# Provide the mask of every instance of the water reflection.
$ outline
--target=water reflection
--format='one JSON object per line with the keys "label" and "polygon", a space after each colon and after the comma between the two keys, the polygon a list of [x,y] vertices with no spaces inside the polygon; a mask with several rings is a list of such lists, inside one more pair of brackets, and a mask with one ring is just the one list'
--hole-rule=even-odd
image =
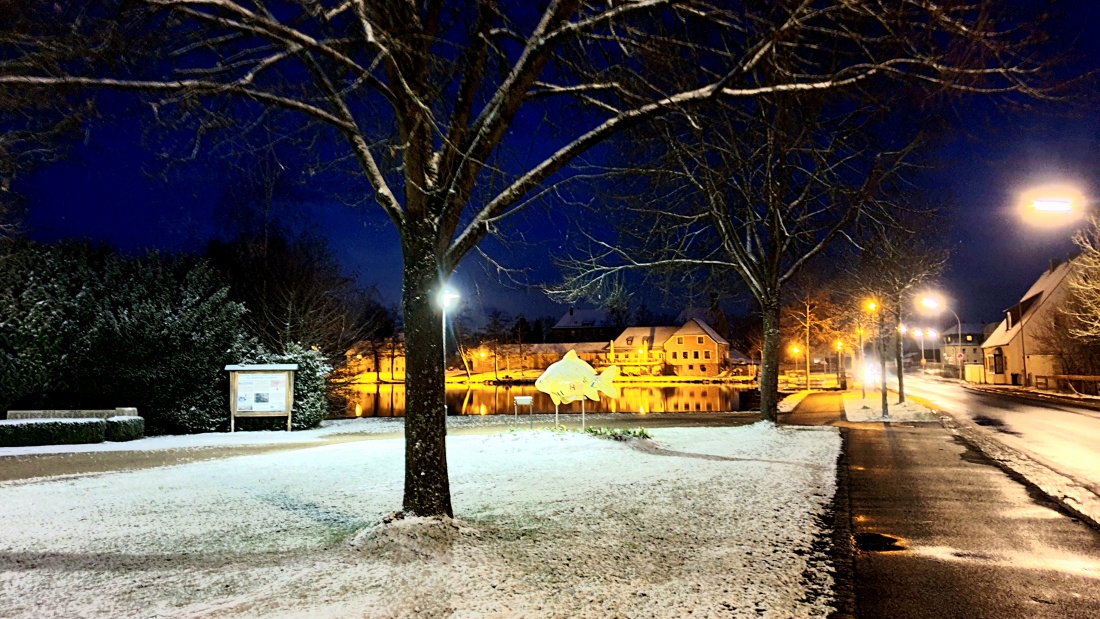
{"label": "water reflection", "polygon": [[[759,406],[758,398],[752,397],[743,388],[722,384],[649,383],[642,385],[620,385],[621,396],[614,400],[604,397],[599,402],[587,401],[584,408],[588,412],[655,413],[740,411]],[[446,395],[449,414],[476,415],[513,414],[515,396],[532,396],[534,413],[554,413],[554,406],[549,396],[536,390],[533,385],[498,386],[482,385],[448,385]],[[403,416],[405,412],[405,384],[364,384],[355,386],[355,395],[348,411],[349,416]],[[579,402],[560,406],[561,413],[580,412],[582,406]],[[524,406],[519,414],[526,414],[529,410]]]}

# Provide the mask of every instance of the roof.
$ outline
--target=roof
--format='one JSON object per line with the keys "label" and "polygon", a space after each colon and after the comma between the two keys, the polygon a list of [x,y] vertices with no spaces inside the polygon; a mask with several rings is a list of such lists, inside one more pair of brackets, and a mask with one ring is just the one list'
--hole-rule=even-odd
{"label": "roof", "polygon": [[598,342],[551,343],[544,343],[530,344],[528,350],[530,354],[555,354],[563,356],[571,350],[575,350],[579,354],[602,353],[607,347],[606,342]]}
{"label": "roof", "polygon": [[[662,349],[664,343],[677,332],[678,327],[672,326],[657,326],[655,327],[630,327],[624,330],[614,341],[614,347],[624,349],[634,347],[640,347],[642,343],[642,338],[649,338],[649,349]],[[635,338],[632,344],[627,344],[626,341],[630,337]]]}
{"label": "roof", "polygon": [[730,363],[740,365],[751,364],[755,362],[743,353],[735,349],[731,348],[729,350],[729,357]]}
{"label": "roof", "polygon": [[602,309],[578,309],[572,308],[551,328],[556,329],[588,328],[613,326],[610,322],[607,311]]}
{"label": "roof", "polygon": [[[1034,298],[1020,320],[1016,321],[1009,329],[1007,325],[1007,318],[1002,321],[982,345],[983,348],[1008,345],[1019,334],[1022,327],[1052,295],[1057,288],[1063,283],[1067,275],[1071,272],[1072,260],[1057,264],[1055,268],[1045,270],[1035,282],[1020,299],[1021,304]],[[1006,314],[1017,306],[1005,310]]]}
{"label": "roof", "polygon": [[[963,322],[961,324],[962,334],[982,334],[985,326],[983,323],[971,323]],[[941,337],[948,335],[957,335],[959,328],[959,323],[953,321],[949,324],[944,325],[942,329],[937,329],[937,333]]]}
{"label": "roof", "polygon": [[727,345],[730,343],[715,332],[705,321],[696,318],[690,320],[674,333],[677,335],[706,335],[719,344],[723,344]]}

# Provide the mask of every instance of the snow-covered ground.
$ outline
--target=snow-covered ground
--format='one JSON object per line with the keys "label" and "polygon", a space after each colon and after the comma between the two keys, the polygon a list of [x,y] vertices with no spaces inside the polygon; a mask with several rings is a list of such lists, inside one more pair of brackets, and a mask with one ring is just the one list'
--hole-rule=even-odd
{"label": "snow-covered ground", "polygon": [[790,413],[807,397],[812,394],[818,392],[814,390],[802,390],[784,397],[778,404],[777,407],[779,413]]}
{"label": "snow-covered ground", "polygon": [[861,393],[850,391],[843,395],[846,419],[851,422],[877,422],[881,421],[902,422],[938,422],[939,418],[931,409],[909,398],[903,403],[898,403],[898,396],[896,392],[888,392],[887,408],[889,419],[884,419],[882,415],[881,394],[868,392],[867,399],[860,397]]}
{"label": "snow-covered ground", "polygon": [[826,512],[834,490],[839,437],[835,428],[799,428],[762,423],[734,428],[671,428],[652,430],[657,444],[616,442],[568,432],[526,431],[448,437],[448,452],[457,526],[413,519],[369,529],[401,502],[403,443],[398,439],[363,441],[129,472],[0,485],[0,617],[675,617],[811,617],[829,613],[832,585]]}

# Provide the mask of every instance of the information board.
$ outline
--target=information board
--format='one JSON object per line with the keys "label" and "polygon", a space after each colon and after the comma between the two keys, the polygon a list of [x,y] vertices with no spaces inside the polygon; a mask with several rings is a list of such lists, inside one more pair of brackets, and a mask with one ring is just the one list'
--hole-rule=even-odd
{"label": "information board", "polygon": [[281,412],[286,411],[288,401],[287,396],[289,377],[288,372],[241,372],[237,379],[237,390],[236,411],[241,412]]}

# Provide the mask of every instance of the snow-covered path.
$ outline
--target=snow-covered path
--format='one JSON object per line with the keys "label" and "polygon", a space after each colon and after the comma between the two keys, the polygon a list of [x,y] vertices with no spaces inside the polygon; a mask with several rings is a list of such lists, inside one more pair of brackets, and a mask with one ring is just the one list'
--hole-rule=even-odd
{"label": "snow-covered path", "polygon": [[436,538],[429,529],[389,525],[355,548],[348,539],[400,504],[403,446],[400,440],[374,440],[122,473],[0,485],[0,617],[633,617],[824,616],[829,610],[832,583],[828,561],[828,532],[821,523],[833,494],[839,437],[833,428],[788,428],[762,423],[736,428],[668,428],[653,431],[661,450],[644,451],[627,444],[574,434],[543,431],[450,437],[448,445],[455,510],[464,528]]}

